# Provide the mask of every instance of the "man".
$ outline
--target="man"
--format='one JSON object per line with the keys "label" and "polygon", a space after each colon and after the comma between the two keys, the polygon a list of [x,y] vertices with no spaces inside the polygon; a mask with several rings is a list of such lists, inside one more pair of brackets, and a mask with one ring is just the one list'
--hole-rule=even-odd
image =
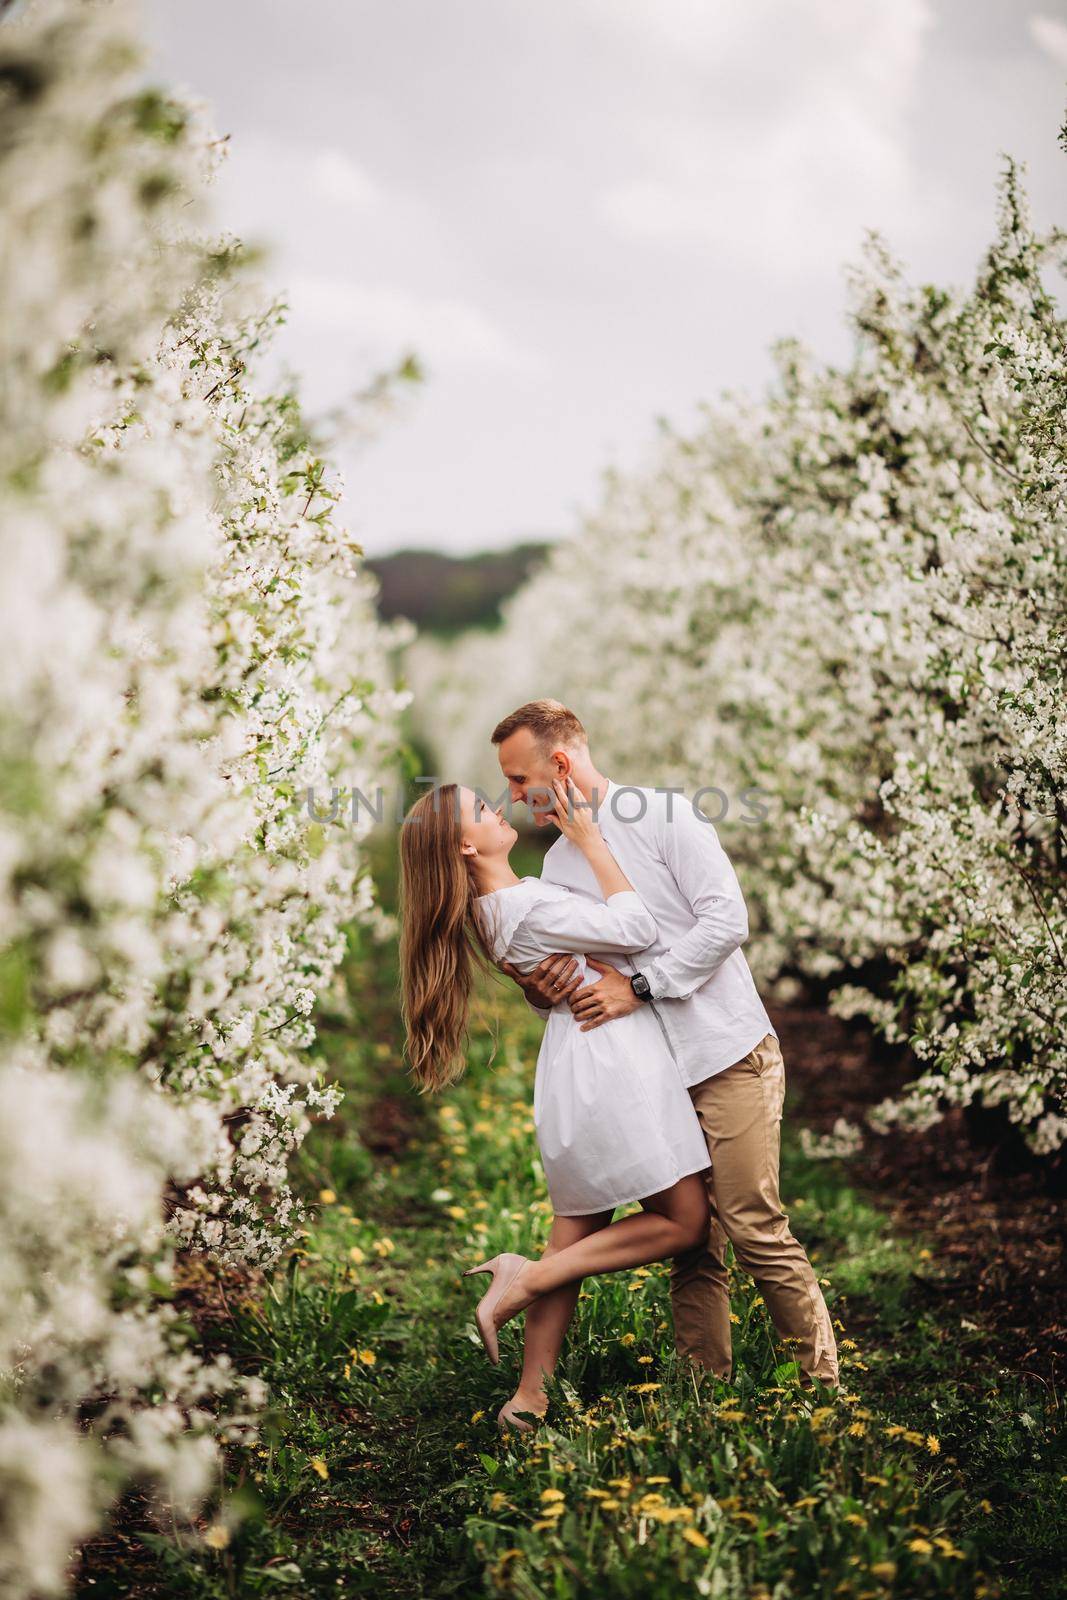
{"label": "man", "polygon": [[[529,976],[506,968],[541,1015],[566,996],[583,1030],[598,1027],[644,1004],[653,1007],[674,1053],[708,1142],[711,1221],[707,1242],[673,1262],[670,1282],[678,1353],[728,1379],[732,1364],[726,1245],[757,1282],[780,1336],[790,1342],[803,1374],[835,1386],[839,1378],[832,1323],[808,1257],[791,1232],[779,1195],[779,1140],[785,1081],[780,1046],[740,948],[748,934],[747,909],[735,874],[712,825],[681,792],[617,786],[594,767],[582,722],[560,702],[540,699],[523,706],[499,723],[492,736],[512,800],[528,804],[539,827],[551,820],[548,800],[553,779],[570,780],[593,808],[604,838],[658,924],[658,939],[641,955],[628,960],[629,972],[587,957],[600,979],[582,988],[571,956],[550,956]],[[600,899],[596,881],[580,852],[562,835],[545,854],[542,878]]]}

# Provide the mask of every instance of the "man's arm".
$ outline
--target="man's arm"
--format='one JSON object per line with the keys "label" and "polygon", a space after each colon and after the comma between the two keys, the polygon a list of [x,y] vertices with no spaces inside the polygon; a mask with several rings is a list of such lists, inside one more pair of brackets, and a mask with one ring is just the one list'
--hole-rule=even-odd
{"label": "man's arm", "polygon": [[663,857],[697,921],[695,926],[671,947],[642,970],[649,983],[653,999],[684,998],[697,991],[748,937],[749,927],[746,907],[736,874],[712,824],[697,817],[690,803],[679,807],[672,820],[665,819],[662,838]]}
{"label": "man's arm", "polygon": [[[662,821],[661,846],[663,858],[698,922],[667,951],[640,970],[648,981],[652,999],[684,998],[699,988],[748,937],[748,915],[736,875],[711,823],[699,819],[688,802]],[[636,1009],[642,1002],[634,995],[627,975],[600,961],[588,961],[602,975],[597,983],[576,989],[569,1003],[584,1032]]]}

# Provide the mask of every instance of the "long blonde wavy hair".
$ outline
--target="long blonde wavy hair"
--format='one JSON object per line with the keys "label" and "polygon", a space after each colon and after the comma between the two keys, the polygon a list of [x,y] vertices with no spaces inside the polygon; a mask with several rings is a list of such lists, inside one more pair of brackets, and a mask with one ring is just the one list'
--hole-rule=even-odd
{"label": "long blonde wavy hair", "polygon": [[494,962],[473,908],[479,892],[471,869],[462,853],[458,786],[445,785],[422,796],[408,811],[401,829],[400,952],[402,1003],[408,1061],[421,1091],[437,1091],[456,1081],[463,1073],[471,992],[475,969],[496,970]]}

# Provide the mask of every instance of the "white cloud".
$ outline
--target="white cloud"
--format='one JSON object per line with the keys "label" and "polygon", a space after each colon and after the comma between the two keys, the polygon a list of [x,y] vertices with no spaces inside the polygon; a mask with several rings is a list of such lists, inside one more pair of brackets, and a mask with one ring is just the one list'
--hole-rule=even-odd
{"label": "white cloud", "polygon": [[414,350],[432,368],[482,367],[525,373],[542,370],[542,358],[511,339],[478,307],[458,299],[423,296],[393,286],[361,284],[335,277],[300,274],[290,279],[289,292],[293,322],[299,321],[316,330],[328,329],[340,340],[348,337],[380,359],[393,359],[402,351]]}
{"label": "white cloud", "polygon": [[353,209],[365,210],[374,205],[381,197],[378,188],[364,171],[344,153],[334,148],[319,150],[311,159],[309,172],[312,190],[326,202]]}
{"label": "white cloud", "polygon": [[1067,66],[1067,25],[1063,21],[1040,14],[1034,14],[1029,19],[1029,29],[1032,37],[1042,50],[1061,66]]}
{"label": "white cloud", "polygon": [[665,150],[688,142],[688,161],[667,158],[660,167],[671,175],[639,178],[608,187],[599,197],[598,208],[606,223],[620,235],[672,244],[687,241],[714,249],[737,263],[753,261],[772,279],[803,271],[835,272],[841,260],[856,256],[866,227],[876,225],[890,233],[908,209],[910,189],[908,166],[899,143],[863,116],[849,99],[827,100],[818,107],[799,107],[785,125],[771,125],[741,140],[698,144],[685,124],[659,124],[659,137]]}
{"label": "white cloud", "polygon": [[[907,134],[912,89],[930,16],[925,0],[903,0],[891,7],[860,0],[843,10],[835,0],[808,0],[791,8],[792,38],[781,40],[774,32],[787,21],[783,12],[768,6],[735,11],[730,29],[684,0],[667,0],[655,23],[673,47],[687,30],[708,48],[696,90],[685,90],[681,64],[676,107],[646,116],[640,124],[633,169],[602,189],[596,202],[599,215],[616,235],[725,253],[728,259],[757,265],[772,280],[803,272],[834,273],[842,258],[854,258],[868,226],[891,233],[917,211],[916,180],[909,164]],[[651,27],[654,12],[638,0],[622,0],[620,15]]]}
{"label": "white cloud", "polygon": [[891,90],[914,73],[923,34],[933,25],[934,15],[928,0],[788,0],[762,0],[756,5],[723,0],[580,0],[590,18],[616,39],[628,36],[639,54],[658,53],[670,59],[683,76],[712,70],[750,86],[757,97],[767,72],[782,66],[799,81],[817,85],[828,67],[832,73],[844,62],[861,94],[878,85]]}

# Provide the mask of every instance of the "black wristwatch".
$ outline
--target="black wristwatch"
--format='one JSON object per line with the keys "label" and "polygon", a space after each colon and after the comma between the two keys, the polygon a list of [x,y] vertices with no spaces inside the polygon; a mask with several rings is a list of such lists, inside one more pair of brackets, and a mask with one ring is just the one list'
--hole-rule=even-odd
{"label": "black wristwatch", "polygon": [[650,1002],[653,998],[648,980],[641,972],[632,975],[630,979],[631,988],[638,999],[644,1002]]}

